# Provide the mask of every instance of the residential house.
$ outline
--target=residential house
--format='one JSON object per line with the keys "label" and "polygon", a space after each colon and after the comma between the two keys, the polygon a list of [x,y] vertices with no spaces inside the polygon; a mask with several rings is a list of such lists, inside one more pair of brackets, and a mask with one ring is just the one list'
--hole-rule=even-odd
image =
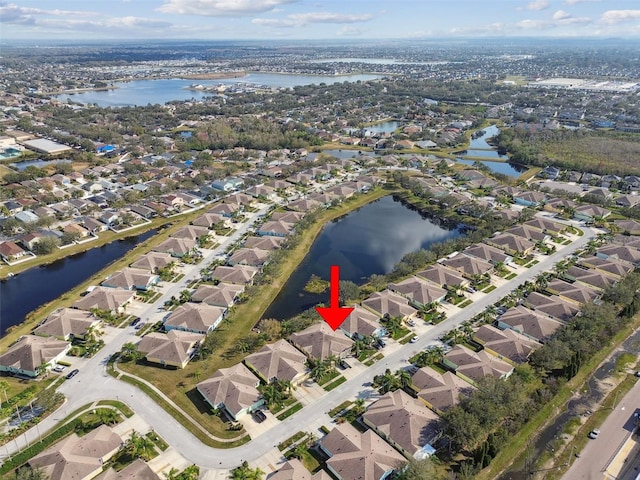
{"label": "residential house", "polygon": [[564,233],[568,226],[561,223],[555,222],[546,218],[538,217],[534,217],[533,219],[524,223],[523,226],[530,228],[536,229],[553,236],[556,236]]}
{"label": "residential house", "polygon": [[153,248],[154,251],[162,253],[168,253],[175,257],[179,258],[191,253],[196,249],[196,243],[194,240],[177,238],[170,237],[158,245]]}
{"label": "residential house", "polygon": [[633,220],[617,220],[613,222],[620,231],[628,235],[636,236],[640,235],[640,222]]}
{"label": "residential house", "polygon": [[545,315],[541,315],[530,309],[523,306],[516,306],[509,309],[496,320],[496,326],[501,329],[511,329],[527,337],[538,341],[544,344],[551,337],[556,330],[562,326],[561,322],[551,317]]}
{"label": "residential house", "polygon": [[596,251],[596,256],[605,259],[614,259],[636,266],[640,265],[640,250],[626,245],[609,244],[601,247]]}
{"label": "residential house", "polygon": [[82,225],[90,232],[94,234],[108,230],[108,225],[98,220],[91,217],[84,217],[81,221]]}
{"label": "residential house", "polygon": [[475,257],[461,253],[456,253],[439,262],[445,266],[456,270],[465,276],[470,277],[477,275],[483,275],[492,271],[493,267],[490,263]]}
{"label": "residential house", "polygon": [[636,238],[638,237],[627,234],[615,234],[610,238],[610,243],[627,246],[638,249],[640,249],[640,238]]}
{"label": "residential house", "polygon": [[613,278],[595,270],[584,268],[574,265],[567,269],[568,270],[561,275],[563,279],[570,282],[578,282],[593,288],[598,291],[603,291],[606,289],[615,285],[616,280]]}
{"label": "residential house", "polygon": [[218,266],[213,270],[212,278],[221,282],[244,285],[252,282],[254,276],[260,271],[259,268],[246,265],[236,265],[234,266]]}
{"label": "residential house", "polygon": [[410,306],[408,300],[404,297],[387,289],[380,292],[375,292],[361,303],[362,305],[382,317],[386,315],[393,317],[399,317],[406,319],[413,317],[417,312],[417,310]]}
{"label": "residential house", "polygon": [[516,204],[525,206],[526,207],[537,207],[541,205],[545,202],[547,196],[543,193],[534,191],[525,191],[514,196],[514,200]]}
{"label": "residential house", "polygon": [[138,458],[118,472],[112,467],[109,468],[93,480],[160,480],[160,477],[151,469],[149,465],[142,460]]}
{"label": "residential house", "polygon": [[26,224],[36,223],[39,219],[39,218],[36,214],[29,210],[24,210],[19,212],[14,215],[14,218],[19,221]]}
{"label": "residential house", "polygon": [[291,458],[290,460],[286,461],[282,467],[268,476],[266,480],[332,480],[332,477],[324,470],[320,470],[314,474],[311,474],[307,468],[303,465],[301,461],[295,458]]}
{"label": "residential house", "polygon": [[404,390],[400,389],[385,394],[367,408],[366,412],[362,416],[363,423],[371,428],[408,458],[426,458],[436,451],[432,445],[440,435],[439,416],[427,408],[423,402],[409,395]]}
{"label": "residential house", "polygon": [[445,288],[455,286],[465,287],[470,282],[457,272],[457,270],[446,267],[440,264],[435,264],[419,272],[416,275],[432,282]]}
{"label": "residential house", "polygon": [[616,197],[615,201],[617,205],[624,207],[630,208],[636,206],[640,201],[640,195],[634,195],[628,194],[626,195],[621,195]]}
{"label": "residential house", "polygon": [[402,455],[371,430],[361,433],[348,423],[342,423],[330,431],[319,443],[319,447],[329,458],[326,463],[327,468],[337,480],[383,480],[389,478],[405,459]]}
{"label": "residential house", "polygon": [[266,185],[257,185],[253,186],[246,190],[247,194],[259,199],[263,198],[264,199],[270,201],[277,201],[278,197],[277,193],[274,188]]}
{"label": "residential house", "polygon": [[90,232],[86,228],[79,224],[75,223],[70,223],[63,227],[63,232],[76,235],[80,238],[85,238],[89,236]]}
{"label": "residential house", "polygon": [[372,313],[359,305],[353,305],[353,310],[339,327],[346,335],[355,340],[369,336],[378,338],[387,334],[386,329],[379,324],[379,316]]}
{"label": "residential house", "polygon": [[541,344],[536,341],[518,333],[511,329],[502,330],[490,325],[482,325],[474,334],[472,338],[475,342],[483,346],[485,350],[503,360],[515,365],[527,362],[530,356]]}
{"label": "residential house", "polygon": [[11,345],[5,352],[0,355],[0,372],[6,372],[13,375],[25,376],[35,378],[41,373],[43,368],[50,368],[52,364],[63,359],[70,348],[71,344],[53,337],[43,337],[35,335],[24,335]]}
{"label": "residential house", "polygon": [[129,290],[137,290],[146,291],[150,288],[158,283],[159,279],[158,275],[151,273],[147,270],[128,267],[125,268],[111,275],[100,284],[103,286],[113,288],[123,288]]}
{"label": "residential house", "polygon": [[517,255],[524,257],[530,254],[533,250],[535,243],[525,238],[508,233],[503,233],[487,239],[484,241],[488,244],[501,249],[513,256]]}
{"label": "residential house", "polygon": [[81,437],[74,433],[41,452],[27,462],[31,468],[41,470],[48,480],[67,480],[71,479],[84,480],[92,479],[102,471],[103,467],[121,447],[124,440],[109,427],[104,424]]}
{"label": "residential house", "polygon": [[240,248],[233,253],[227,260],[228,264],[232,266],[237,265],[248,265],[258,267],[262,266],[269,258],[270,252],[266,250],[262,250],[257,248]]}
{"label": "residential house", "polygon": [[631,264],[621,261],[613,257],[604,258],[597,256],[592,256],[579,259],[578,265],[591,269],[594,269],[617,280],[623,277],[633,270],[634,268]]}
{"label": "residential house", "polygon": [[191,223],[195,226],[201,227],[205,227],[208,229],[212,229],[218,224],[222,225],[226,225],[226,218],[220,214],[212,213],[205,213],[195,219]]}
{"label": "residential house", "polygon": [[195,333],[174,329],[172,329],[166,333],[154,332],[146,334],[138,344],[138,351],[144,353],[147,361],[165,366],[170,366],[178,368],[184,368],[192,358],[198,346],[204,337],[202,333]]}
{"label": "residential house", "polygon": [[18,241],[25,248],[31,251],[45,236],[42,232],[32,232],[31,233],[27,233],[21,236]]}
{"label": "residential house", "polygon": [[441,373],[427,366],[416,371],[412,376],[412,384],[418,391],[417,396],[421,400],[430,408],[438,413],[443,412],[458,404],[460,397],[469,396],[475,387],[465,381],[453,373],[449,371]]}
{"label": "residential house", "polygon": [[251,236],[246,239],[244,245],[247,248],[255,248],[263,250],[272,251],[277,249],[281,247],[282,242],[285,241],[283,237],[270,236],[266,236],[260,237]]}
{"label": "residential house", "polygon": [[289,338],[292,344],[296,346],[310,357],[314,359],[324,360],[332,356],[340,358],[344,357],[350,353],[352,346],[354,342],[340,331],[334,331],[326,322],[319,322],[301,331],[291,334]]}
{"label": "residential house", "polygon": [[540,242],[545,243],[551,241],[551,236],[548,234],[536,228],[529,227],[525,225],[517,225],[505,231],[504,234],[509,234],[514,235],[533,242]]}
{"label": "residential house", "polygon": [[236,213],[240,211],[239,205],[231,203],[220,203],[215,205],[206,212],[208,213],[217,214],[227,218],[233,217]]}
{"label": "residential house", "polygon": [[181,228],[175,232],[171,234],[170,238],[174,238],[186,240],[197,241],[201,237],[207,238],[210,232],[208,228],[203,226],[188,225]]}
{"label": "residential house", "polygon": [[95,329],[101,324],[101,320],[91,313],[80,310],[69,308],[61,308],[50,314],[33,332],[35,335],[46,336],[51,336],[65,340],[71,340],[75,338],[83,339],[90,330]]}
{"label": "residential house", "polygon": [[321,207],[321,203],[317,201],[306,198],[303,198],[296,200],[287,204],[287,209],[294,211],[307,213],[317,209],[317,208]]}
{"label": "residential house", "polygon": [[580,305],[583,305],[594,300],[599,296],[599,292],[588,286],[578,282],[572,283],[556,278],[549,282],[545,288],[545,291],[551,294],[557,295],[564,300]]}
{"label": "residential house", "polygon": [[271,216],[271,220],[276,221],[280,221],[288,223],[295,224],[303,218],[305,214],[301,212],[292,212],[289,211],[285,212],[274,212]]}
{"label": "residential house", "polygon": [[118,223],[120,219],[120,215],[119,212],[115,211],[106,211],[99,217],[100,221],[104,223],[109,226],[110,226],[114,225]]}
{"label": "residential house", "polygon": [[356,184],[339,184],[325,190],[326,193],[332,194],[344,199],[352,197],[355,193],[359,191],[359,190]]}
{"label": "residential house", "polygon": [[598,219],[603,219],[608,217],[611,213],[611,211],[599,206],[595,205],[582,205],[575,208],[573,217],[574,219],[583,221],[587,223],[591,223]]}
{"label": "residential house", "polygon": [[73,308],[89,311],[93,309],[115,313],[119,313],[123,312],[127,304],[135,297],[135,292],[129,290],[118,288],[112,288],[99,286],[93,288],[87,295],[73,303]]}
{"label": "residential house", "polygon": [[169,253],[157,252],[152,251],[145,254],[140,257],[130,265],[133,268],[149,271],[155,273],[171,264],[175,263],[175,259]]}
{"label": "residential house", "polygon": [[294,225],[293,223],[289,223],[279,220],[272,221],[268,221],[263,224],[256,229],[256,234],[260,236],[267,236],[286,237],[293,231]]}
{"label": "residential house", "polygon": [[493,265],[501,264],[506,265],[513,263],[513,257],[502,250],[483,243],[477,243],[466,248],[463,253],[483,260]]}
{"label": "residential house", "polygon": [[220,324],[226,313],[226,308],[200,303],[199,304],[187,302],[174,310],[164,321],[164,328],[168,331],[175,329],[195,333],[206,334],[214,329]]}
{"label": "residential house", "polygon": [[244,286],[227,283],[220,283],[217,285],[210,285],[204,284],[200,285],[196,291],[192,294],[191,299],[192,302],[200,303],[201,302],[210,305],[226,308],[233,306],[238,297],[244,290]]}
{"label": "residential house", "polygon": [[257,388],[261,382],[242,362],[231,367],[219,369],[208,379],[197,384],[196,388],[210,406],[214,409],[224,411],[231,419],[236,420],[242,416],[258,409],[264,404],[264,400]]}
{"label": "residential house", "polygon": [[497,378],[506,378],[510,376],[514,369],[512,365],[482,350],[475,352],[464,346],[460,345],[456,345],[444,356],[443,363],[447,368],[454,370],[460,377],[473,383],[485,376],[490,375]]}
{"label": "residential house", "polygon": [[580,310],[580,308],[576,305],[563,300],[557,296],[547,296],[537,292],[532,292],[525,298],[525,305],[526,305],[540,313],[542,313],[563,322],[568,322],[577,315]]}
{"label": "residential house", "polygon": [[418,308],[425,306],[431,303],[438,303],[444,300],[447,294],[447,290],[427,281],[415,276],[413,276],[398,283],[389,284],[388,289],[392,291],[400,294],[408,298],[411,303]]}
{"label": "residential house", "polygon": [[308,370],[305,364],[307,357],[285,340],[283,339],[274,343],[265,345],[259,351],[245,357],[244,363],[262,379],[265,383],[270,383],[276,380],[290,381],[293,384],[297,384],[304,380],[308,374]]}

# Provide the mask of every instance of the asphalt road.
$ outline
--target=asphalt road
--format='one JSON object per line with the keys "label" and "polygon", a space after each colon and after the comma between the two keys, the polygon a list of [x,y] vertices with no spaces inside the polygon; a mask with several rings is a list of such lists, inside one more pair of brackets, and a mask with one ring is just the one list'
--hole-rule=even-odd
{"label": "asphalt road", "polygon": [[[633,415],[640,406],[640,382],[636,382],[635,386],[621,399],[617,400],[615,408],[601,426],[598,438],[591,440],[579,454],[581,456],[572,458],[572,465],[562,479],[569,480],[603,480],[608,466],[631,433],[633,426]],[[624,478],[634,478],[640,471],[630,472]]]}
{"label": "asphalt road", "polygon": [[[356,398],[369,398],[378,394],[368,385],[375,375],[383,373],[388,368],[394,371],[407,365],[407,359],[415,353],[434,343],[443,334],[480,313],[487,307],[497,302],[520,284],[532,280],[539,274],[550,269],[556,263],[587,244],[597,234],[591,228],[583,228],[585,234],[574,242],[542,260],[514,279],[492,291],[443,322],[433,327],[414,344],[410,343],[391,353],[367,369],[272,428],[266,433],[254,438],[247,444],[231,449],[217,449],[204,445],[148,396],[131,385],[117,380],[106,373],[106,361],[127,342],[137,340],[131,327],[127,327],[103,348],[95,358],[90,359],[77,376],[63,384],[59,389],[68,399],[67,403],[57,412],[40,423],[39,430],[42,434],[72,411],[90,402],[103,399],[117,399],[126,403],[187,460],[204,468],[232,469],[243,460],[254,461],[258,459],[280,442],[288,438],[295,432],[307,429],[332,408],[346,400]],[[179,292],[185,287],[187,280],[199,271],[200,266],[194,266],[189,274],[143,314],[148,317],[167,299]],[[0,455],[5,456],[5,451],[13,453],[39,437],[35,427],[2,449]],[[221,251],[246,231],[262,211],[216,250]]]}

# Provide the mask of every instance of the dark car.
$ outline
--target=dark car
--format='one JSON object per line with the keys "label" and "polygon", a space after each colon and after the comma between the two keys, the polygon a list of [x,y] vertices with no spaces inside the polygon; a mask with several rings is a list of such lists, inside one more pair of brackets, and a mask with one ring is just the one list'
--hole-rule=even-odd
{"label": "dark car", "polygon": [[386,343],[380,338],[377,339],[377,344],[382,348],[384,348],[386,345]]}
{"label": "dark car", "polygon": [[266,416],[261,410],[257,410],[252,413],[254,419],[259,423],[261,423],[266,420],[267,417]]}
{"label": "dark car", "polygon": [[77,369],[75,369],[71,371],[66,375],[66,379],[70,379],[72,378],[79,373],[79,370]]}
{"label": "dark car", "polygon": [[136,330],[140,330],[142,328],[146,325],[146,322],[140,322],[142,323],[138,323],[135,327]]}
{"label": "dark car", "polygon": [[140,321],[141,319],[138,317],[137,317],[132,320],[134,321],[131,321],[130,326],[131,326],[135,327]]}
{"label": "dark car", "polygon": [[351,365],[344,360],[342,358],[338,363],[339,367],[343,369],[346,369],[351,368]]}

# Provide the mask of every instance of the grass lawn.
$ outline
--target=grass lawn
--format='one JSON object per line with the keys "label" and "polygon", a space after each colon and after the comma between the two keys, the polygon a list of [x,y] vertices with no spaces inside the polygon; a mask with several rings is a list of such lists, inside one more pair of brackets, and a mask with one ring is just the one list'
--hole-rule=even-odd
{"label": "grass lawn", "polygon": [[16,171],[4,165],[0,164],[0,179],[5,178],[3,177],[7,174],[13,173],[16,173]]}
{"label": "grass lawn", "polygon": [[279,420],[283,420],[287,418],[303,408],[303,406],[301,403],[297,403],[292,406],[276,417]]}
{"label": "grass lawn", "polygon": [[300,431],[295,434],[279,444],[278,445],[277,447],[279,451],[283,451],[306,436],[307,436],[307,432]]}
{"label": "grass lawn", "polygon": [[326,391],[330,391],[337,387],[343,383],[346,382],[346,378],[341,376],[339,378],[328,384],[323,386],[324,390]]}
{"label": "grass lawn", "polygon": [[505,277],[506,280],[510,280],[517,277],[517,274],[516,273],[512,273]]}
{"label": "grass lawn", "polygon": [[114,400],[102,400],[97,403],[98,406],[102,406],[107,405],[112,406],[116,408],[127,418],[133,417],[134,413],[127,405],[122,402]]}
{"label": "grass lawn", "polygon": [[409,329],[405,328],[399,328],[398,330],[393,332],[391,338],[395,340],[398,340],[405,337],[406,336],[412,332]]}
{"label": "grass lawn", "polygon": [[470,299],[468,299],[459,305],[457,306],[460,308],[464,308],[474,302]]}
{"label": "grass lawn", "polygon": [[337,415],[343,410],[350,406],[353,402],[349,400],[346,400],[339,405],[328,412],[328,415],[333,418]]}
{"label": "grass lawn", "polygon": [[482,293],[489,293],[496,289],[497,287],[493,285],[491,285],[482,291],[484,292]]}

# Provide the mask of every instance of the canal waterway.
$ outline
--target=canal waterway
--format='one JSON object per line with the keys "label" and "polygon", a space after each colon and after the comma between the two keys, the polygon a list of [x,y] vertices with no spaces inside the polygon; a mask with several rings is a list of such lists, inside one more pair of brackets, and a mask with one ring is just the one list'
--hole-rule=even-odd
{"label": "canal waterway", "polygon": [[9,327],[22,323],[26,315],[40,306],[57,298],[84,281],[113,261],[120,258],[137,245],[155,234],[157,230],[151,230],[142,234],[115,241],[105,245],[61,259],[50,264],[33,268],[0,282],[0,335],[4,335]]}
{"label": "canal waterway", "polygon": [[340,278],[362,285],[371,274],[386,274],[408,253],[462,235],[457,228],[452,229],[422,215],[393,196],[387,196],[366,205],[326,225],[313,243],[307,255],[286,283],[280,293],[266,311],[263,318],[285,319],[296,315],[322,302],[328,301],[328,292],[321,294],[310,294],[302,291],[312,274],[328,280],[331,265],[340,265]]}
{"label": "canal waterway", "polygon": [[69,99],[74,102],[97,105],[103,107],[144,106],[151,104],[164,104],[171,101],[181,101],[198,100],[216,95],[215,93],[189,89],[189,87],[195,84],[207,87],[223,85],[228,86],[240,86],[244,85],[291,88],[297,86],[325,83],[327,85],[340,82],[347,82],[366,81],[380,78],[379,75],[366,74],[340,75],[335,76],[267,73],[250,73],[241,77],[210,80],[174,79],[140,80],[115,83],[115,88],[110,90],[90,91],[55,96],[58,100],[65,101]]}

